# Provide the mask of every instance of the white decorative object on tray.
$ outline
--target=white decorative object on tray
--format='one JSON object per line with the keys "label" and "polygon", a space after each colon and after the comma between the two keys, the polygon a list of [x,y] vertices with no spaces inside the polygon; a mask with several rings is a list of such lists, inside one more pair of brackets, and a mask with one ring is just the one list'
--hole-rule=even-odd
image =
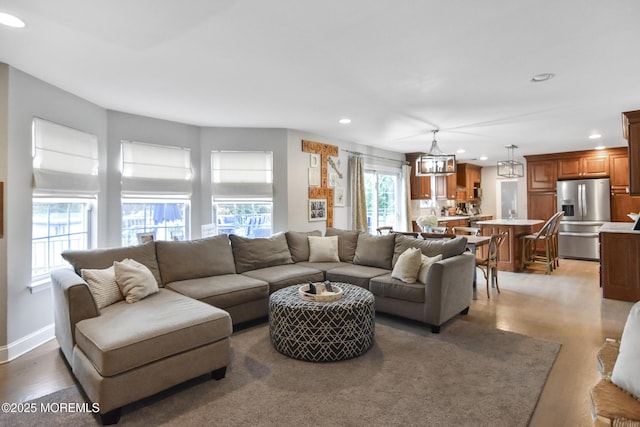
{"label": "white decorative object on tray", "polygon": [[626,215],[634,221],[637,221],[639,216],[640,216],[640,213],[630,213]]}
{"label": "white decorative object on tray", "polygon": [[308,292],[310,288],[308,284],[302,285],[299,288],[298,292],[300,297],[306,301],[319,302],[329,302],[336,301],[342,298],[343,294],[343,290],[339,287],[334,285],[332,287],[333,291],[327,291],[323,283],[313,283],[316,287],[316,294],[312,294]]}

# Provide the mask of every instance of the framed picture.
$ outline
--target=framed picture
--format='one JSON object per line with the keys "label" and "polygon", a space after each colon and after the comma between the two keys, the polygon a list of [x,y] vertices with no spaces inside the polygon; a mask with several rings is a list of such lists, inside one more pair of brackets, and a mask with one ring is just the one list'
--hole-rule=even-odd
{"label": "framed picture", "polygon": [[329,188],[335,188],[338,179],[337,174],[332,172],[332,173],[329,174],[328,185]]}
{"label": "framed picture", "polygon": [[334,206],[339,207],[344,207],[345,205],[345,192],[344,188],[339,187],[334,189]]}
{"label": "framed picture", "polygon": [[310,154],[310,167],[312,168],[316,168],[319,166],[320,160],[320,154],[312,154],[314,153]]}
{"label": "framed picture", "polygon": [[309,203],[308,220],[311,221],[325,221],[327,218],[327,199],[309,199]]}
{"label": "framed picture", "polygon": [[153,232],[145,232],[141,233],[137,233],[137,237],[139,245],[140,244],[142,244],[156,240],[155,239],[155,233]]}
{"label": "framed picture", "polygon": [[316,187],[320,186],[321,182],[321,178],[320,169],[318,168],[309,168],[308,171],[308,177],[309,183],[307,184],[311,187]]}

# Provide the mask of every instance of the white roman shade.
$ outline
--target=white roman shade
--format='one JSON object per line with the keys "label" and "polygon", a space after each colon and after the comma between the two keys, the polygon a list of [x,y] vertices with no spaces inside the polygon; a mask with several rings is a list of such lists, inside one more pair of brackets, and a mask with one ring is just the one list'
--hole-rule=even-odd
{"label": "white roman shade", "polygon": [[273,197],[273,154],[269,151],[212,151],[211,156],[212,168],[211,172],[212,180],[212,194],[214,199],[227,199],[231,198],[240,199],[269,198]]}
{"label": "white roman shade", "polygon": [[184,148],[126,141],[122,141],[122,192],[124,196],[145,195],[190,195],[192,191],[192,174],[190,154],[190,149]]}
{"label": "white roman shade", "polygon": [[99,166],[97,136],[35,117],[32,124],[33,152],[33,181],[36,192],[50,192],[96,194],[99,190],[98,170]]}

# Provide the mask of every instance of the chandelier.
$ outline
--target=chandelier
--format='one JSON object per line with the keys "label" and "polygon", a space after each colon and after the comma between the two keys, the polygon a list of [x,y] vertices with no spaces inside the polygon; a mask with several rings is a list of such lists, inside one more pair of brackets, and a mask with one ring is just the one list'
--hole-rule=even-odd
{"label": "chandelier", "polygon": [[441,151],[437,144],[436,138],[437,128],[431,132],[433,132],[433,139],[431,148],[427,154],[423,154],[416,159],[416,176],[444,176],[456,173],[456,162],[455,155],[451,154],[446,154]]}
{"label": "chandelier", "polygon": [[508,151],[508,160],[498,161],[497,164],[497,175],[501,177],[508,178],[515,178],[524,176],[524,164],[515,160],[514,153],[514,149],[518,148],[516,145],[510,144],[504,146]]}

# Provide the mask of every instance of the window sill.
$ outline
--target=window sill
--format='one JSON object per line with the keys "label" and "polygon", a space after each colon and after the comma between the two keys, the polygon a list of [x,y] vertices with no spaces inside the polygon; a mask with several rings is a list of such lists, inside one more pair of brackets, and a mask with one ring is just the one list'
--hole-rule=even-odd
{"label": "window sill", "polygon": [[46,290],[51,288],[51,282],[49,278],[45,278],[43,279],[32,282],[30,285],[27,286],[31,294],[38,293]]}

